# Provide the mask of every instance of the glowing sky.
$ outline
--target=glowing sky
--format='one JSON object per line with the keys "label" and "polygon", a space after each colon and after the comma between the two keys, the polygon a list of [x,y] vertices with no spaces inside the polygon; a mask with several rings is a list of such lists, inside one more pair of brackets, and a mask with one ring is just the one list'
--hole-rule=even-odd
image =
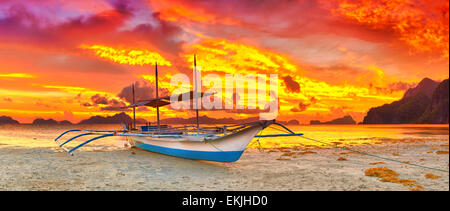
{"label": "glowing sky", "polygon": [[[0,115],[7,115],[25,123],[39,117],[76,122],[93,115],[112,115],[116,112],[108,108],[126,105],[129,99],[129,85],[137,81],[138,98],[149,98],[148,94],[154,91],[153,83],[154,63],[159,62],[161,93],[167,93],[174,89],[169,86],[171,76],[180,73],[192,74],[193,53],[197,55],[198,63],[204,73],[215,73],[223,77],[226,73],[255,74],[269,74],[274,73],[279,74],[280,120],[296,119],[303,123],[308,123],[310,119],[329,120],[348,114],[360,122],[368,109],[400,99],[405,91],[426,77],[439,81],[448,78],[449,65],[449,0],[314,0],[131,0],[84,0],[76,1],[54,0],[0,0]],[[215,111],[214,116],[240,118],[255,116],[252,112]],[[174,112],[167,108],[161,108],[163,117],[192,117],[192,112]],[[154,110],[149,109],[139,109],[138,116],[154,121]]]}

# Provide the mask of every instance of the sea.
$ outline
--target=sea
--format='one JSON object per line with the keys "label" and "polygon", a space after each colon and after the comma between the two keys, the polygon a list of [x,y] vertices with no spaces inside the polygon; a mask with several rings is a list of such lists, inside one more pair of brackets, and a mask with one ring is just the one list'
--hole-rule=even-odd
{"label": "sea", "polygon": [[[260,149],[302,147],[324,147],[326,148],[338,146],[369,144],[374,144],[397,140],[419,140],[423,141],[432,140],[449,140],[449,124],[405,125],[391,125],[287,125],[289,129],[297,133],[303,133],[302,136],[260,138],[253,139],[248,148]],[[66,130],[75,129],[116,130],[121,130],[121,125],[115,124],[75,125],[33,125],[29,124],[11,125],[0,125],[0,147],[50,148],[58,148],[53,140]],[[92,151],[123,150],[128,149],[126,137],[109,137],[94,141],[79,150]],[[286,133],[281,127],[273,125],[260,132],[261,135]],[[89,137],[86,136],[69,143],[67,147],[73,147],[85,140]],[[61,138],[62,141],[66,140],[71,137],[70,133]],[[72,136],[78,134],[74,132]],[[221,125],[215,125],[221,127]]]}

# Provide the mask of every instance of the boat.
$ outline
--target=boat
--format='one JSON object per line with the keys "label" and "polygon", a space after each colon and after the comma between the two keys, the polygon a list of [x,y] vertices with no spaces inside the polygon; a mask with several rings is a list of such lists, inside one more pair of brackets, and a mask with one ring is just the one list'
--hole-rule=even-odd
{"label": "boat", "polygon": [[[134,95],[134,85],[133,88],[133,101],[131,105],[121,108],[133,108],[133,122],[131,127],[124,124],[122,130],[84,130],[74,129],[66,131],[59,135],[54,141],[72,156],[74,151],[93,141],[103,138],[114,136],[120,136],[127,137],[127,139],[132,146],[148,151],[187,159],[211,161],[222,162],[233,162],[239,159],[253,138],[264,138],[286,136],[300,136],[304,134],[300,133],[295,133],[285,126],[273,120],[263,120],[247,123],[218,126],[204,126],[200,127],[198,115],[198,109],[196,109],[196,125],[184,125],[180,127],[175,127],[167,125],[161,125],[159,118],[159,107],[171,105],[170,96],[158,97],[158,75],[157,64],[155,64],[156,98],[135,102]],[[157,124],[141,126],[140,129],[136,129],[135,114],[135,108],[140,106],[147,106],[156,108],[157,116]],[[195,85],[194,90],[180,95],[177,101],[182,101],[186,99],[197,102],[197,98],[215,94],[213,93],[200,93]],[[287,133],[277,134],[260,134],[263,130],[272,125],[280,126]],[[66,144],[85,136],[95,136],[70,149],[66,147]],[[76,135],[64,141],[60,140],[67,134],[77,132]],[[194,55],[194,68],[196,68],[196,59]]]}

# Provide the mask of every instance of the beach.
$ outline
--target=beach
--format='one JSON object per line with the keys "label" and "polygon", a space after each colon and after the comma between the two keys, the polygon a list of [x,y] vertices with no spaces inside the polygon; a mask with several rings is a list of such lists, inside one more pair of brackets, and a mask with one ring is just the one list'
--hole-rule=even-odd
{"label": "beach", "polygon": [[[145,151],[119,144],[111,146],[93,146],[77,151],[73,157],[55,146],[46,136],[32,138],[28,141],[50,143],[46,145],[29,147],[18,144],[12,145],[0,141],[0,190],[166,190],[272,190],[317,191],[389,191],[393,190],[404,191],[416,190],[433,191],[449,191],[449,173],[410,165],[406,163],[436,168],[449,171],[448,135],[438,138],[417,138],[391,139],[370,143],[346,144],[342,140],[333,144],[374,155],[405,162],[401,163],[389,161],[370,156],[348,151],[338,147],[326,146],[297,145],[290,147],[273,147],[265,146],[260,150],[253,142],[237,162],[229,163],[208,162],[183,159]],[[383,177],[367,176],[368,168],[386,168],[398,173],[398,181],[383,181]]]}
{"label": "beach", "polygon": [[[449,43],[449,0],[215,0],[71,0],[0,0],[0,191],[449,191],[449,94],[450,88]],[[145,206],[169,208],[172,204],[148,197]],[[292,199],[280,198],[292,202],[297,210],[300,203],[308,200],[296,196]],[[252,208],[259,208],[252,199],[235,195],[242,202],[252,200]],[[189,203],[177,203],[195,209],[189,193]],[[276,204],[273,197],[264,209]]]}

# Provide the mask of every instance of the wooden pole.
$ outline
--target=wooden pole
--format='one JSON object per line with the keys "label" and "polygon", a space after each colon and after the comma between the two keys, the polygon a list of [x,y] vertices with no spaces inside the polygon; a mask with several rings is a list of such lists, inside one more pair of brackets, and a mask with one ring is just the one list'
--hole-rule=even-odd
{"label": "wooden pole", "polygon": [[[158,76],[157,61],[155,64],[155,73],[156,89],[156,98],[160,97],[159,96],[158,91],[159,88],[158,85]],[[160,131],[160,123],[159,110],[159,106],[156,107],[157,111],[157,126],[159,133]]]}
{"label": "wooden pole", "polygon": [[196,56],[194,53],[194,77],[195,83],[194,81],[195,86],[194,93],[193,93],[195,97],[196,114],[196,122],[197,130],[197,134],[199,134],[199,122],[198,105],[198,84],[196,63]]}
{"label": "wooden pole", "polygon": [[[133,118],[132,129],[136,129],[136,125],[135,110],[135,106],[133,106]],[[133,82],[132,87],[132,103],[135,104],[135,86]]]}

